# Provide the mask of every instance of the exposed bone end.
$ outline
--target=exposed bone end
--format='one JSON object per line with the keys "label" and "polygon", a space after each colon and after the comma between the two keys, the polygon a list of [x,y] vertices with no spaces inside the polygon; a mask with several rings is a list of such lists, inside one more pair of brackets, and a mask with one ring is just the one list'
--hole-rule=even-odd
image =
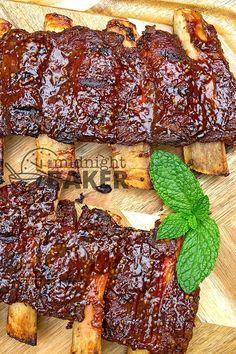
{"label": "exposed bone end", "polygon": [[8,310],[7,327],[7,334],[17,340],[27,344],[35,346],[37,343],[37,315],[36,311],[29,306],[23,303],[15,303],[10,305]]}
{"label": "exposed bone end", "polygon": [[178,21],[179,19],[188,29],[188,31],[191,31],[194,36],[195,37],[204,42],[208,41],[204,26],[205,22],[202,16],[199,12],[189,9],[179,9],[174,12],[174,19]]}
{"label": "exposed bone end", "polygon": [[150,179],[149,172],[148,168],[147,170],[141,169],[134,169],[126,172],[124,182],[127,187],[131,187],[146,190],[150,190],[152,189],[152,185]]}
{"label": "exposed bone end", "polygon": [[0,37],[1,37],[11,29],[12,25],[12,24],[5,20],[0,18]]}
{"label": "exposed bone end", "polygon": [[84,354],[82,353],[91,354],[101,354],[101,334],[97,330],[92,327],[91,322],[93,319],[93,305],[87,305],[85,309],[85,318],[83,322],[74,322],[73,327],[73,334],[71,352],[73,354]]}
{"label": "exposed bone end", "polygon": [[152,186],[149,174],[149,166],[151,151],[151,147],[147,144],[142,143],[132,146],[126,146],[118,144],[112,145],[112,150],[113,168],[116,176],[118,172],[123,172],[123,181],[128,187],[132,187],[142,189],[152,189]]}
{"label": "exposed bone end", "polygon": [[81,182],[80,174],[79,169],[76,163],[75,147],[71,144],[65,144],[57,142],[50,138],[45,135],[41,135],[36,139],[37,149],[36,164],[37,170],[47,175],[71,182],[80,184]]}
{"label": "exposed bone end", "polygon": [[50,13],[45,16],[44,28],[49,31],[60,32],[64,30],[73,26],[73,22],[72,19],[71,19],[66,16],[55,13]]}
{"label": "exposed bone end", "polygon": [[84,320],[80,322],[75,321],[73,325],[72,341],[71,354],[102,354],[101,343],[102,324],[103,318],[103,311],[102,307],[103,297],[108,277],[107,273],[95,277],[91,283],[89,289],[88,299],[90,303],[85,307],[84,316]]}
{"label": "exposed bone end", "polygon": [[126,47],[135,47],[136,45],[136,41],[138,38],[138,34],[135,25],[127,20],[116,19],[112,19],[114,20],[109,21],[106,27],[106,30],[110,32],[114,32],[123,35],[124,37],[123,45]]}
{"label": "exposed bone end", "polygon": [[184,159],[186,164],[192,169],[203,174],[225,176],[229,175],[229,170],[227,161],[227,157],[225,149],[225,144],[222,142],[212,142],[210,143],[195,143],[184,147]]}
{"label": "exposed bone end", "polygon": [[193,59],[197,60],[199,55],[199,53],[197,49],[192,45],[190,35],[188,30],[188,26],[186,17],[184,11],[186,10],[182,9],[177,9],[174,13],[173,23],[174,33],[178,36],[181,41],[183,47],[188,55]]}

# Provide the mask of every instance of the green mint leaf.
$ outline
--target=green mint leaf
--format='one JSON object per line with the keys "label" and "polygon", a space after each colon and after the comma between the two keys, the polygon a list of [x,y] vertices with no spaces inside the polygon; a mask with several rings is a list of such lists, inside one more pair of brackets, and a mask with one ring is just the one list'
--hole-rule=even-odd
{"label": "green mint leaf", "polygon": [[204,195],[206,196],[201,197],[194,205],[192,209],[193,214],[195,215],[197,219],[202,220],[206,218],[208,218],[210,208],[210,204],[208,196]]}
{"label": "green mint leaf", "polygon": [[188,219],[187,221],[180,212],[176,214],[171,214],[167,216],[161,224],[158,230],[156,239],[172,239],[185,235],[189,229]]}
{"label": "green mint leaf", "polygon": [[197,229],[188,231],[187,233],[180,252],[177,263],[177,275],[178,281],[181,287],[186,293],[190,293],[196,289],[199,285],[209,274],[213,268],[218,255],[219,241],[220,240],[218,227],[214,220],[208,217],[199,224]]}
{"label": "green mint leaf", "polygon": [[153,185],[163,202],[175,212],[182,212],[191,211],[194,205],[203,196],[203,192],[198,181],[188,167],[174,154],[161,150],[157,150],[152,154],[150,164],[150,174]]}
{"label": "green mint leaf", "polygon": [[195,230],[196,228],[197,230],[198,225],[197,220],[194,214],[190,214],[188,219],[188,223],[191,229]]}
{"label": "green mint leaf", "polygon": [[203,192],[198,181],[189,169],[176,155],[163,151],[158,150],[152,154],[150,165],[150,175],[155,189],[165,204],[177,213],[168,216],[160,227],[157,233],[157,239],[170,239],[185,235],[184,240],[177,263],[177,276],[179,284],[185,292],[190,293],[196,289],[204,278],[209,274],[213,267],[217,257],[219,246],[219,231],[217,225],[214,220],[209,217],[210,204],[209,199]]}

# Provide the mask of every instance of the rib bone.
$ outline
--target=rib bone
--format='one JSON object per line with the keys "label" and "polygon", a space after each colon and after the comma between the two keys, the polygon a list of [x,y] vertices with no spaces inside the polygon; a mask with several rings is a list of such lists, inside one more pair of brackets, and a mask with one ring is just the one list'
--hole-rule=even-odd
{"label": "rib bone", "polygon": [[[183,147],[185,163],[190,166],[191,169],[205,174],[216,175],[228,175],[229,171],[227,161],[227,157],[224,142],[196,143]],[[204,30],[203,19],[199,13],[189,9],[180,9],[174,12],[174,23],[173,21],[174,31],[178,36],[183,46],[190,58],[197,60],[201,57],[201,51],[195,47],[191,40],[188,28],[188,22],[195,26],[195,34],[198,39],[202,41],[208,41]]]}
{"label": "rib bone", "polygon": [[[40,135],[37,139],[37,163],[36,165],[38,170],[46,174],[57,177],[63,180],[72,181],[70,182],[80,183],[80,176],[78,166],[76,166],[76,161],[75,148],[74,144],[66,144],[58,142],[52,139],[46,135]],[[71,19],[65,16],[54,13],[50,13],[45,16],[44,29],[46,31],[50,31],[59,32],[64,30],[64,29],[72,27],[73,23]]]}
{"label": "rib bone", "polygon": [[[117,159],[119,161],[122,159],[124,163],[124,167],[118,166],[113,166],[115,173],[117,169],[125,173],[124,183],[129,187],[133,187],[141,189],[151,189],[152,187],[149,174],[150,146],[150,145],[144,143],[140,143],[133,146],[127,146],[119,144],[115,144],[111,146],[113,159]],[[135,25],[126,20],[122,20],[112,20],[108,23],[107,27],[107,31],[114,32],[124,35],[123,45],[126,47],[135,47],[138,36]]]}

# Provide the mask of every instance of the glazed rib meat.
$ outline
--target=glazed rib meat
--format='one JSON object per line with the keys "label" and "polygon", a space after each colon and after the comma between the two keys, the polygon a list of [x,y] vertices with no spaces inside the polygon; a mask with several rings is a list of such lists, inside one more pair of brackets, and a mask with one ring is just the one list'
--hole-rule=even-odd
{"label": "glazed rib meat", "polygon": [[[37,183],[27,186],[23,183],[17,183],[7,187],[7,193],[3,186],[3,194],[10,201],[6,204],[5,200],[1,206],[0,235],[0,299],[8,303],[20,302],[29,303],[39,314],[52,316],[69,320],[82,321],[86,299],[91,281],[96,274],[103,274],[109,272],[109,263],[112,258],[112,250],[116,245],[116,241],[112,243],[113,231],[112,224],[109,224],[110,228],[105,232],[108,227],[104,219],[102,231],[94,229],[88,218],[85,226],[77,222],[77,216],[74,203],[67,201],[60,201],[57,208],[56,215],[52,214],[54,208],[51,209],[58,187],[55,181],[40,178]],[[38,204],[37,195],[34,203],[34,194],[39,185],[45,186],[36,192],[42,197]],[[45,212],[45,202],[47,207]]]}
{"label": "glazed rib meat", "polygon": [[147,232],[134,231],[128,235],[129,241],[125,240],[120,250],[120,258],[115,267],[115,272],[110,278],[105,295],[105,305],[104,338],[110,340],[115,341],[133,348],[134,349],[145,349],[152,353],[161,354],[184,353],[192,336],[192,332],[195,318],[198,306],[198,299],[199,289],[190,295],[185,294],[180,288],[177,282],[175,270],[177,255],[181,242],[175,240],[160,242],[156,242],[151,234]]}
{"label": "glazed rib meat", "polygon": [[21,296],[30,302],[36,291],[33,272],[36,264],[37,248],[36,225],[40,226],[45,220],[53,214],[54,210],[54,203],[56,199],[58,190],[58,184],[54,181],[40,178],[35,182],[27,185],[23,182],[19,182],[4,186],[0,190],[0,285],[0,293],[1,300],[10,303],[16,302]]}
{"label": "glazed rib meat", "polygon": [[133,348],[144,348],[153,353],[184,353],[192,336],[192,331],[197,310],[199,297],[199,289],[188,296],[181,290],[176,280],[175,267],[178,252],[181,246],[181,240],[165,241],[154,241],[154,231],[144,231],[119,226],[107,212],[97,209],[84,208],[78,221],[74,203],[69,201],[59,201],[55,216],[53,212],[53,205],[56,198],[58,187],[56,182],[45,178],[41,178],[29,185],[19,182],[0,189],[2,200],[0,206],[0,300],[10,304],[17,302],[23,302],[34,308],[39,314],[52,316],[68,320],[83,321],[85,307],[93,301],[93,295],[99,290],[94,288],[91,294],[92,281],[98,275],[108,274],[108,281],[103,301],[96,299],[96,314],[91,325],[99,328],[104,317],[104,338],[131,346]]}
{"label": "glazed rib meat", "polygon": [[72,143],[78,141],[95,141],[101,143],[115,143],[131,145],[141,142],[148,143],[163,143],[177,145],[186,145],[197,141],[202,142],[223,141],[230,145],[235,144],[236,124],[236,84],[225,59],[215,29],[203,21],[206,37],[201,42],[193,35],[194,46],[201,48],[203,54],[199,60],[189,59],[176,35],[148,26],[133,48],[124,48],[122,35],[104,30],[98,31],[79,26],[68,29],[60,33],[42,32],[29,33],[19,29],[9,31],[0,43],[0,99],[1,103],[0,122],[0,137],[12,134],[37,136],[44,133],[52,138],[64,143]]}

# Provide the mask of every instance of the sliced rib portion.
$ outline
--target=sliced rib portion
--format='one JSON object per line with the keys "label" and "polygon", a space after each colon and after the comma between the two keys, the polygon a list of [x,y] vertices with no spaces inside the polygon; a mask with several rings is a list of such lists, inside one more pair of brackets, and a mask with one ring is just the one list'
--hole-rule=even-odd
{"label": "sliced rib portion", "polygon": [[[8,312],[7,325],[7,333],[12,337],[29,344],[35,345],[37,340],[37,313],[28,305],[20,303],[16,303],[9,306]],[[0,138],[0,183],[4,182],[2,178],[4,173],[4,140]],[[11,24],[4,20],[0,19],[0,38],[11,29]]]}
{"label": "sliced rib portion", "polygon": [[[76,164],[75,144],[64,144],[51,139],[51,138],[44,134],[37,137],[37,163],[36,165],[38,170],[46,174],[65,180],[77,183],[81,183],[80,175],[78,167]],[[73,23],[71,19],[65,16],[54,13],[50,13],[45,16],[44,29],[46,31],[60,32],[64,30],[73,26]],[[60,69],[63,71],[63,68]],[[53,53],[50,55],[54,55]]]}
{"label": "sliced rib portion", "polygon": [[[15,303],[10,305],[8,309],[7,326],[7,332],[10,336],[28,344],[35,345],[37,341],[37,315],[36,311],[32,309],[29,305],[22,303]],[[4,140],[0,138],[0,183],[4,182],[3,181],[4,167],[3,161],[4,153]],[[0,35],[1,37],[10,30],[11,24],[6,21],[1,19],[0,22]]]}
{"label": "sliced rib portion", "polygon": [[[134,350],[130,347],[128,347],[128,349],[127,354],[149,354],[150,352],[145,349],[134,349]],[[123,217],[121,215],[120,217],[117,221],[118,224],[122,226],[125,226],[125,221]],[[114,219],[116,217],[112,215]]]}
{"label": "sliced rib portion", "polygon": [[[123,172],[125,177],[124,182],[127,186],[142,189],[151,189],[151,183],[149,173],[150,147],[151,146],[147,144],[142,143],[132,146],[128,146],[117,144],[111,145],[113,159],[117,161],[123,160],[124,167],[114,165],[113,167],[115,172],[118,170]],[[126,20],[117,19],[109,21],[107,25],[106,30],[110,32],[114,32],[123,35],[124,38],[123,43],[124,47],[131,48],[136,46],[136,41],[138,38],[138,34],[135,25],[130,22]],[[131,119],[128,116],[127,119]]]}
{"label": "sliced rib portion", "polygon": [[[34,270],[36,259],[36,255],[34,251],[36,244],[34,238],[34,225],[48,217],[54,212],[54,204],[57,197],[58,188],[58,184],[52,180],[48,180],[40,177],[36,182],[27,185],[23,182],[19,182],[0,188],[0,194],[1,198],[0,205],[1,214],[0,221],[0,233],[2,240],[0,251],[1,255],[0,269],[1,273],[0,292],[8,292],[2,300],[10,304],[8,313],[7,326],[7,332],[10,336],[27,344],[36,345],[37,339],[37,313],[27,304],[31,291],[35,291],[34,284]],[[7,270],[6,273],[3,269]]]}
{"label": "sliced rib portion", "polygon": [[198,305],[198,291],[188,296],[180,288],[176,279],[175,269],[177,254],[180,246],[176,241],[164,242],[156,242],[149,233],[137,231],[129,234],[129,242],[125,244],[125,248],[120,247],[121,257],[115,267],[114,275],[110,280],[105,296],[105,311],[104,338],[109,340],[116,341],[122,344],[128,345],[134,349],[145,349],[155,354],[168,353],[184,353],[192,336],[193,323]]}
{"label": "sliced rib portion", "polygon": [[[90,283],[88,286],[87,300],[87,304],[84,309],[84,319],[80,322],[74,321],[73,325],[72,334],[72,340],[71,353],[74,354],[89,353],[93,354],[94,353],[101,354],[102,352],[101,338],[102,334],[102,325],[104,316],[103,311],[103,300],[104,292],[106,287],[109,274],[109,269],[104,269],[104,274],[97,274],[90,278]],[[84,224],[84,227],[89,229],[92,235],[96,232],[96,227],[90,228],[88,225]],[[76,208],[78,217],[80,216],[80,212]],[[82,219],[80,219],[81,224]]]}
{"label": "sliced rib portion", "polygon": [[[84,207],[78,220],[74,203],[67,201],[59,201],[55,218],[53,213],[58,184],[41,179],[28,186],[21,183],[16,183],[1,189],[2,201],[0,205],[1,214],[0,225],[0,300],[14,305],[16,314],[19,302],[28,305],[42,315],[48,315],[75,322],[73,328],[73,336],[72,353],[78,353],[90,351],[101,353],[101,343],[102,323],[105,315],[104,328],[104,338],[128,345],[134,349],[144,349],[152,353],[162,353],[170,350],[174,353],[185,352],[192,333],[198,302],[198,290],[187,296],[179,287],[176,280],[175,269],[176,260],[181,241],[154,241],[154,232],[143,231],[121,226],[105,211]],[[23,340],[17,332],[17,338]]]}
{"label": "sliced rib portion", "polygon": [[[217,94],[217,82],[215,78],[220,75],[219,68],[217,66],[216,61],[223,57],[222,50],[217,40],[215,31],[205,22],[200,14],[195,11],[188,9],[180,9],[174,12],[174,31],[178,36],[189,57],[195,60],[212,61],[210,65],[209,75],[212,80],[205,85],[205,99],[210,99],[214,107],[216,98],[219,97],[219,91]],[[222,175],[229,175],[225,146],[223,142],[202,143],[195,143],[184,147],[184,157],[185,161],[190,167],[192,169],[205,174]],[[213,40],[219,45],[215,46],[211,46]],[[218,77],[218,82],[221,80]]]}

